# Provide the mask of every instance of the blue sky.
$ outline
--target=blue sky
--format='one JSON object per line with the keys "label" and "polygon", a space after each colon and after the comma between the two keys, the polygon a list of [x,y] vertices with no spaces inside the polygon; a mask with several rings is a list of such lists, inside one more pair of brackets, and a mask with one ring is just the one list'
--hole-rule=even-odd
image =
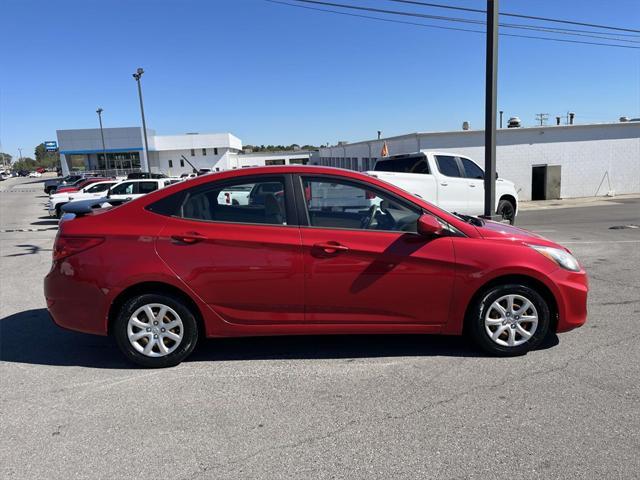
{"label": "blue sky", "polygon": [[[55,139],[56,129],[97,127],[96,107],[102,106],[105,127],[140,125],[136,86],[131,75],[139,65],[146,70],[143,80],[147,124],[159,134],[231,131],[247,144],[322,144],[371,138],[381,129],[386,136],[416,131],[459,129],[465,119],[475,128],[483,128],[484,90],[484,36],[355,18],[278,5],[259,0],[3,0],[0,5],[3,27],[0,67],[0,137],[3,150],[17,157],[19,146],[26,157],[40,141]],[[575,110],[579,122],[615,121],[620,115],[640,116],[640,51],[501,37],[498,108],[530,125],[538,111],[553,115]],[[500,10],[640,29],[640,2],[636,0],[501,0]],[[457,12],[405,6],[381,0],[343,0],[348,3],[434,14],[483,18]],[[483,0],[440,0],[436,2],[484,9]]]}

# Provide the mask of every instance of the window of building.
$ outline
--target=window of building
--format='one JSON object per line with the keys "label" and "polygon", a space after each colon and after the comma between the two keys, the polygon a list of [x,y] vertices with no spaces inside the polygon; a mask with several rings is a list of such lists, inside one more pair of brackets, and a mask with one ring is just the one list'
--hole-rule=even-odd
{"label": "window of building", "polygon": [[207,155],[207,151],[206,148],[202,148],[202,155],[205,156]]}
{"label": "window of building", "polygon": [[195,156],[195,149],[191,149],[190,152],[191,156]]}
{"label": "window of building", "polygon": [[265,165],[269,166],[274,165],[285,165],[286,162],[285,159],[275,159],[271,160],[265,160]]}
{"label": "window of building", "polygon": [[180,167],[184,167],[185,165],[184,160],[182,159],[180,159]]}
{"label": "window of building", "polygon": [[188,219],[210,221],[256,224],[286,225],[285,190],[283,178],[275,177],[252,183],[240,182],[208,185],[205,189],[196,187],[192,192],[187,192],[187,196],[181,208],[181,216]]}
{"label": "window of building", "polygon": [[170,160],[168,160],[168,166],[169,168],[173,168],[173,162],[170,158]]}
{"label": "window of building", "polygon": [[310,226],[319,228],[362,229],[388,231],[417,232],[417,220],[421,213],[418,209],[409,208],[389,196],[368,190],[364,185],[338,179],[332,180],[309,178],[304,178],[303,183],[307,205],[307,211]]}
{"label": "window of building", "polygon": [[456,157],[450,156],[436,155],[436,161],[439,171],[444,175],[450,177],[462,177],[458,164]]}
{"label": "window of building", "polygon": [[218,153],[218,148],[214,148],[214,155],[216,155],[217,157]]}

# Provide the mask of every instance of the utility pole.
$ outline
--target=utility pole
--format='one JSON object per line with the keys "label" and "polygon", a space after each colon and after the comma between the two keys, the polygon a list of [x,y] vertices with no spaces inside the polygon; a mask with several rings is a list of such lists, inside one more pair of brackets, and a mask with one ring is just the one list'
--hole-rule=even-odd
{"label": "utility pole", "polygon": [[547,113],[539,113],[535,115],[536,121],[539,121],[541,126],[545,125],[549,116],[549,114]]}
{"label": "utility pole", "polygon": [[485,113],[485,165],[484,188],[484,218],[491,219],[496,218],[495,207],[496,153],[496,130],[498,51],[498,22],[499,0],[487,0],[486,54]]}
{"label": "utility pole", "polygon": [[19,152],[19,161],[22,161],[22,149],[20,148],[18,148]]}
{"label": "utility pole", "polygon": [[105,163],[105,170],[109,168],[106,150],[104,137],[102,120],[101,115],[103,111],[104,110],[100,107],[95,111],[98,115],[99,119],[100,130],[102,143],[103,155]]}
{"label": "utility pole", "polygon": [[141,114],[143,128],[145,149],[146,165],[146,171],[150,173],[149,160],[149,155],[147,133],[146,124],[143,103],[141,85],[140,79],[144,72],[143,68],[138,68],[136,72],[133,76],[137,83]]}

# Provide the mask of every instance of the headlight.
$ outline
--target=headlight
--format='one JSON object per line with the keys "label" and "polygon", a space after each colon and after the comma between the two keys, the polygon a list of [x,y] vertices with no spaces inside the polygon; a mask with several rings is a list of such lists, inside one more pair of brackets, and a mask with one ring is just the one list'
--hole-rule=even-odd
{"label": "headlight", "polygon": [[548,258],[553,261],[561,267],[567,270],[573,271],[575,272],[580,271],[580,266],[577,260],[568,252],[562,249],[545,246],[535,245],[529,245],[529,246]]}

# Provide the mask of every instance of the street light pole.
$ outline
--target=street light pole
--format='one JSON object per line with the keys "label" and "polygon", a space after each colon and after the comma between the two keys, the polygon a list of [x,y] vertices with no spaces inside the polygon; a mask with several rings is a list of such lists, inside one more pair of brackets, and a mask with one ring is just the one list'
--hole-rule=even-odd
{"label": "street light pole", "polygon": [[485,123],[485,166],[484,189],[484,217],[490,219],[495,218],[495,194],[496,160],[496,126],[497,92],[498,38],[498,16],[499,0],[487,0],[487,22],[486,45]]}
{"label": "street light pole", "polygon": [[106,150],[104,137],[102,120],[101,115],[103,111],[104,110],[100,107],[95,111],[98,115],[99,119],[100,130],[102,143],[103,155],[105,163],[105,168],[108,170],[109,167],[108,162]]}
{"label": "street light pole", "polygon": [[136,72],[133,76],[137,83],[141,114],[143,128],[145,149],[146,165],[146,171],[149,172],[150,171],[149,164],[149,155],[147,133],[146,124],[143,103],[141,86],[141,82],[140,80],[144,72],[143,68],[138,68]]}

